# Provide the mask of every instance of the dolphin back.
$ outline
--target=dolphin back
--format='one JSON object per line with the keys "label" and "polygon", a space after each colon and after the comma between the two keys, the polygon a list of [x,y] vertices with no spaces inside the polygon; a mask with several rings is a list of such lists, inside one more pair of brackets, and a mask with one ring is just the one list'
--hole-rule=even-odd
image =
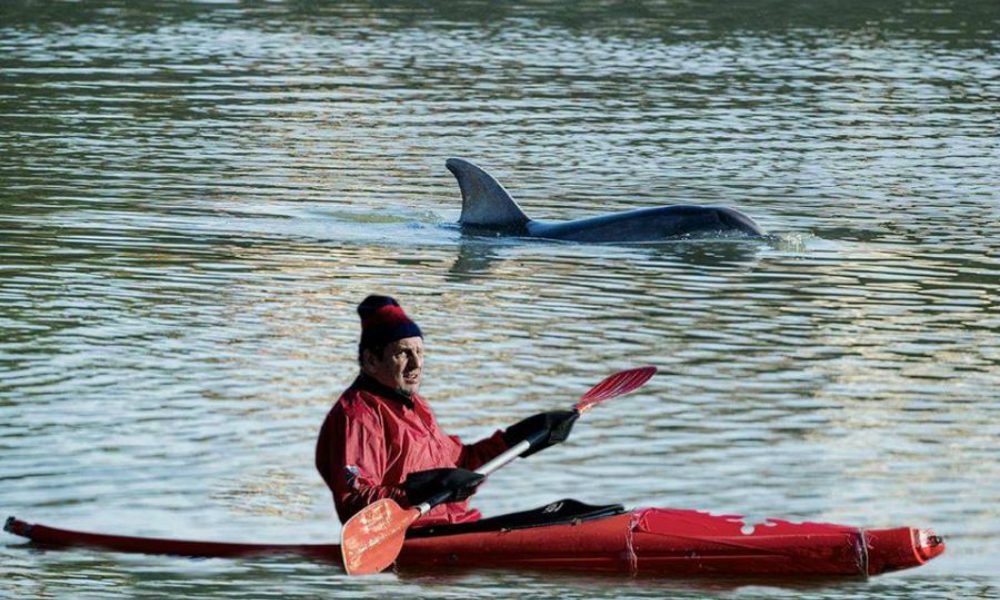
{"label": "dolphin back", "polygon": [[765,235],[760,226],[747,215],[731,207],[690,205],[673,205],[668,206],[645,208],[558,223],[544,223],[533,221],[527,225],[529,236],[570,241],[598,243],[631,242],[652,242],[691,237],[713,237],[734,235],[759,238]]}
{"label": "dolphin back", "polygon": [[523,230],[530,220],[501,184],[487,172],[471,162],[458,158],[449,158],[446,162],[446,166],[456,178],[462,194],[463,202],[459,223],[463,226],[508,230]]}

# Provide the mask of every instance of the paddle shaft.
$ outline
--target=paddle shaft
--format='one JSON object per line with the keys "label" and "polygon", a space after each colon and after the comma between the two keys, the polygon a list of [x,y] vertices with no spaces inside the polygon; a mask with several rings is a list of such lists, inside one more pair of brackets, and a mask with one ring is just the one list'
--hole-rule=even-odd
{"label": "paddle shaft", "polygon": [[[588,391],[573,408],[579,415],[604,401],[634,390],[643,385],[656,371],[655,367],[644,367],[625,371],[611,375]],[[524,452],[543,439],[547,435],[548,431],[538,431],[480,467],[474,472],[487,476],[516,459]],[[445,491],[433,496],[415,508],[419,511],[419,515],[424,515],[434,507],[446,501],[450,495],[451,491]]]}
{"label": "paddle shaft", "polygon": [[[518,458],[524,452],[531,448],[532,445],[540,441],[546,435],[547,431],[539,431],[528,437],[475,470],[476,473],[487,476]],[[424,515],[435,506],[447,500],[451,492],[446,491],[433,496],[423,503],[415,507],[420,511],[420,515]]]}

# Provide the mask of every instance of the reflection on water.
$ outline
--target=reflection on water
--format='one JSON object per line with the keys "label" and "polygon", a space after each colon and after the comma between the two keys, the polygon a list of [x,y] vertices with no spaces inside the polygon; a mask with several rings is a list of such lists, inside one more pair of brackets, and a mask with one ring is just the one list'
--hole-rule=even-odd
{"label": "reflection on water", "polygon": [[[599,244],[587,249],[588,253],[605,257],[619,257],[623,260],[640,261],[654,261],[658,263],[678,263],[705,268],[723,266],[733,268],[751,268],[758,250],[764,242],[758,240],[710,238],[681,240],[643,244]],[[570,251],[576,252],[575,244],[555,241],[523,238],[504,238],[463,235],[458,247],[458,254],[449,270],[449,281],[460,282],[481,277],[489,277],[494,263],[503,260],[506,255],[524,248],[535,246],[544,254],[551,250],[546,245],[569,247]],[[783,240],[774,240],[777,245]]]}
{"label": "reflection on water", "polygon": [[[0,34],[0,507],[29,520],[113,532],[227,540],[318,541],[337,539],[331,502],[311,463],[314,437],[327,408],[355,373],[356,302],[372,291],[397,295],[428,336],[427,394],[446,430],[474,440],[529,413],[566,404],[612,371],[652,362],[662,372],[641,391],[589,413],[566,445],[494,474],[475,501],[489,515],[572,496],[588,502],[671,506],[876,526],[933,526],[948,538],[949,554],[919,570],[866,582],[817,583],[601,581],[523,573],[382,576],[352,581],[323,565],[288,559],[213,561],[25,549],[12,536],[2,538],[0,595],[138,597],[172,595],[342,597],[359,595],[663,597],[935,597],[995,595],[999,552],[1000,286],[996,113],[1000,107],[996,3],[924,1],[823,5],[665,3],[375,4],[4,3]],[[686,240],[654,245],[583,245],[465,235],[455,226],[462,198],[443,160],[464,155],[493,171],[536,219],[562,220],[673,202],[736,205],[775,235],[771,240]]]}

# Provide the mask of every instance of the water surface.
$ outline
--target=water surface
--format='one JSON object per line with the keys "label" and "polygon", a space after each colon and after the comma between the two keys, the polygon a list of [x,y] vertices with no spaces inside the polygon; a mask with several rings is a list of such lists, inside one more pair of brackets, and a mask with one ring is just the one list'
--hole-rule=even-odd
{"label": "water surface", "polygon": [[[791,8],[750,0],[738,3],[522,3],[515,7],[477,3],[160,3],[154,8],[122,3],[5,2],[0,18],[0,508],[31,521],[127,534],[251,541],[332,541],[339,535],[328,493],[312,466],[312,445],[324,414],[355,373],[356,304],[369,292],[394,294],[425,330],[429,350],[425,391],[445,429],[472,441],[535,411],[563,406],[614,370],[650,363],[662,371],[643,391],[590,412],[567,444],[497,473],[475,500],[488,515],[567,498],[635,506],[670,506],[871,526],[931,526],[948,538],[948,554],[921,569],[861,582],[801,584],[595,580],[522,573],[473,573],[449,578],[391,574],[351,581],[324,566],[292,558],[228,561],[27,549],[12,535],[0,539],[0,594],[16,597],[356,596],[489,597],[987,597],[998,594],[1000,414],[1000,141],[1000,10],[994,2],[913,1],[820,3]],[[688,240],[652,246],[592,246],[466,236],[455,227],[461,196],[443,160],[468,157],[494,173],[534,218],[559,220],[678,201],[738,206],[775,235],[773,240]]]}

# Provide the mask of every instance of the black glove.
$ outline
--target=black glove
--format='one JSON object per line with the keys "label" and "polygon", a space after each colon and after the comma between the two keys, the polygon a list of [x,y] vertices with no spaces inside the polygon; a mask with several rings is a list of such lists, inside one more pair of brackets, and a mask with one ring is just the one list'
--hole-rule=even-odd
{"label": "black glove", "polygon": [[456,502],[465,500],[473,494],[477,486],[485,479],[484,475],[461,468],[438,468],[410,473],[402,486],[411,505],[416,506],[443,492],[449,492],[448,497],[442,502]]}
{"label": "black glove", "polygon": [[523,459],[541,450],[564,441],[568,438],[574,424],[580,413],[575,410],[566,410],[562,411],[553,411],[536,414],[509,427],[503,434],[504,441],[510,448],[524,440],[537,435],[541,435],[540,439],[527,450],[520,455]]}

